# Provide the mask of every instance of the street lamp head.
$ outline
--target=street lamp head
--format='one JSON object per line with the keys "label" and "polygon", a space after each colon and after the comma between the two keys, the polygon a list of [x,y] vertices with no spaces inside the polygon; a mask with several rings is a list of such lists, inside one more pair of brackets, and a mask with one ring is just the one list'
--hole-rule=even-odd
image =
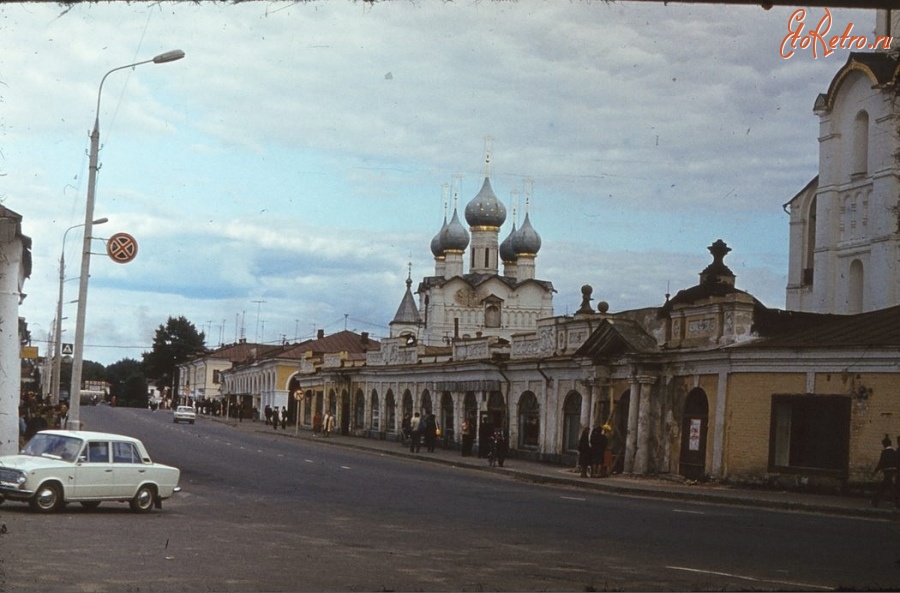
{"label": "street lamp head", "polygon": [[91,223],[95,225],[104,224],[110,220],[106,217],[102,217],[94,220]]}
{"label": "street lamp head", "polygon": [[153,63],[157,64],[170,62],[179,60],[185,57],[184,51],[180,50],[172,50],[156,56],[152,59]]}

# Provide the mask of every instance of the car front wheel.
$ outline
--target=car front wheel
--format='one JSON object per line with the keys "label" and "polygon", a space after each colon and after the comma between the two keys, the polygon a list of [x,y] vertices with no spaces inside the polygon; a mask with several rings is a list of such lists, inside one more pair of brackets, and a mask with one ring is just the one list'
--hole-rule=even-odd
{"label": "car front wheel", "polygon": [[48,513],[56,511],[62,506],[62,497],[60,489],[56,484],[46,484],[40,486],[29,502],[32,509],[43,513]]}
{"label": "car front wheel", "polygon": [[154,505],[155,491],[152,486],[146,485],[142,485],[137,492],[131,501],[130,504],[131,509],[136,512],[146,512],[151,510]]}

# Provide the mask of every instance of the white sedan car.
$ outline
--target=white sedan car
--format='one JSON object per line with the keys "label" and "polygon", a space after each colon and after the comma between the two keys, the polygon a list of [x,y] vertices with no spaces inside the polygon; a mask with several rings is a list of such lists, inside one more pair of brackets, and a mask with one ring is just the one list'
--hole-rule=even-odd
{"label": "white sedan car", "polygon": [[11,500],[28,502],[32,509],[41,512],[54,512],[68,502],[79,502],[87,508],[96,508],[103,501],[128,502],[134,512],[142,512],[161,507],[161,502],[179,491],[180,469],[153,462],[141,441],[130,437],[113,434],[82,431],[49,430],[39,432],[28,442],[19,455],[0,456],[0,501]]}
{"label": "white sedan car", "polygon": [[173,414],[173,422],[176,423],[183,421],[194,425],[196,418],[196,411],[190,406],[177,406]]}

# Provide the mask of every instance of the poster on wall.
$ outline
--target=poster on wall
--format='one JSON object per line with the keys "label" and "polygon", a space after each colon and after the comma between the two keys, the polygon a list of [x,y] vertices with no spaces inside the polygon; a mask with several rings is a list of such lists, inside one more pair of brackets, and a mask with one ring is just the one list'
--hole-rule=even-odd
{"label": "poster on wall", "polygon": [[689,442],[689,451],[700,451],[701,427],[701,419],[690,419]]}

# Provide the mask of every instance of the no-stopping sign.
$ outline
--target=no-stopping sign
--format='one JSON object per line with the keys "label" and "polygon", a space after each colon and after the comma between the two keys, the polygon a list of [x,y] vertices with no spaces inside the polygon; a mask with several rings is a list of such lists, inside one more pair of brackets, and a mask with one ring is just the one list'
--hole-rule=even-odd
{"label": "no-stopping sign", "polygon": [[109,257],[115,262],[124,264],[131,261],[136,257],[138,250],[138,246],[134,237],[124,232],[120,232],[112,236],[107,242],[106,246]]}

